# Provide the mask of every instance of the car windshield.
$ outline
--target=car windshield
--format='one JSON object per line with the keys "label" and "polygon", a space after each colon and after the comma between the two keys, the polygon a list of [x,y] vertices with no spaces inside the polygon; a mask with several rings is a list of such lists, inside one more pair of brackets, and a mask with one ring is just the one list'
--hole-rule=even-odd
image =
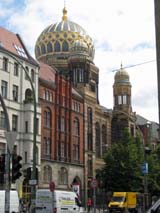
{"label": "car windshield", "polygon": [[116,196],[112,197],[111,201],[114,202],[123,202],[125,198],[126,197],[120,196]]}

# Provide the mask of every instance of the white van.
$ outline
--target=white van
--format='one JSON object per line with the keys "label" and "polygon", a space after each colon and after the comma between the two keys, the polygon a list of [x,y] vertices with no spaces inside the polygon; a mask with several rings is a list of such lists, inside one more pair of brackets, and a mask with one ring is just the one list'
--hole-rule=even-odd
{"label": "white van", "polygon": [[[10,213],[14,212],[17,213],[19,212],[19,203],[18,192],[15,190],[10,190]],[[5,190],[0,190],[0,213],[4,213],[5,211]]]}
{"label": "white van", "polygon": [[[49,213],[79,213],[80,211],[80,207],[79,207],[77,202],[78,198],[76,194],[74,192],[70,191],[64,191],[56,190],[52,193],[49,189],[38,189],[36,193],[36,213],[44,213],[42,212]],[[53,201],[54,199],[54,203]]]}

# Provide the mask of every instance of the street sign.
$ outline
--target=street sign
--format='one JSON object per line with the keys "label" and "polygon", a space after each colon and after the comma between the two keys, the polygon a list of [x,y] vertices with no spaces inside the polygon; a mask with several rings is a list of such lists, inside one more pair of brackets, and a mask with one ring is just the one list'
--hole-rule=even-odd
{"label": "street sign", "polygon": [[29,185],[36,185],[37,184],[37,180],[35,179],[31,179],[33,180],[29,180]]}
{"label": "street sign", "polygon": [[97,188],[98,187],[98,183],[96,179],[93,179],[91,182],[91,187],[93,188]]}
{"label": "street sign", "polygon": [[142,167],[142,174],[148,174],[148,163],[147,162],[143,162]]}
{"label": "street sign", "polygon": [[55,189],[55,184],[52,180],[49,184],[49,188],[52,193]]}

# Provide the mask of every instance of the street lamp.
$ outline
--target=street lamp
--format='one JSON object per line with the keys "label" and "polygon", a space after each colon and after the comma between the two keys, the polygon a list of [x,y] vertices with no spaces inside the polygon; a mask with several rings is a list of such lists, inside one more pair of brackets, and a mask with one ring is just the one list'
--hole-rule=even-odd
{"label": "street lamp", "polygon": [[[36,190],[36,186],[37,182],[36,177],[36,142],[37,126],[37,116],[36,99],[35,90],[33,84],[33,83],[30,76],[29,75],[26,69],[20,61],[13,55],[7,51],[2,47],[0,47],[0,51],[5,54],[12,58],[13,59],[19,64],[20,64],[23,70],[24,70],[27,77],[30,83],[32,91],[33,102],[34,108],[34,119],[33,124],[34,122],[33,129],[33,158],[32,175],[32,180],[36,180],[36,184],[33,184],[31,189],[32,191],[32,204],[33,208],[35,206]],[[34,210],[33,211],[34,213]]]}
{"label": "street lamp", "polygon": [[150,146],[149,148],[150,142],[150,124],[151,124],[148,120],[146,124],[147,127],[146,142],[144,145],[144,164],[143,162],[144,168],[144,172],[143,170],[144,178],[144,210],[146,210],[147,209],[149,204],[148,189],[148,168],[147,155],[149,155],[151,151]]}

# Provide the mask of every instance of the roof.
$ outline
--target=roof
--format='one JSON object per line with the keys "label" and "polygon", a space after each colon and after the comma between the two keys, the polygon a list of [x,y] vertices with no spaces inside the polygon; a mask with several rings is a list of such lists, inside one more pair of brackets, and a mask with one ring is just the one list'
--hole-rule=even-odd
{"label": "roof", "polygon": [[0,47],[17,56],[24,59],[25,60],[27,60],[34,64],[38,65],[37,63],[29,53],[26,48],[20,36],[21,35],[19,35],[7,30],[7,29],[0,27]]}
{"label": "roof", "polygon": [[140,115],[136,114],[136,119],[137,117],[136,123],[137,125],[142,126],[147,126],[148,123],[150,125],[152,137],[154,137],[159,138],[158,134],[159,124],[153,121],[150,121]]}
{"label": "roof", "polygon": [[55,77],[56,71],[50,66],[41,62],[39,62],[40,67],[39,74],[39,78],[40,78],[46,81],[55,83]]}

